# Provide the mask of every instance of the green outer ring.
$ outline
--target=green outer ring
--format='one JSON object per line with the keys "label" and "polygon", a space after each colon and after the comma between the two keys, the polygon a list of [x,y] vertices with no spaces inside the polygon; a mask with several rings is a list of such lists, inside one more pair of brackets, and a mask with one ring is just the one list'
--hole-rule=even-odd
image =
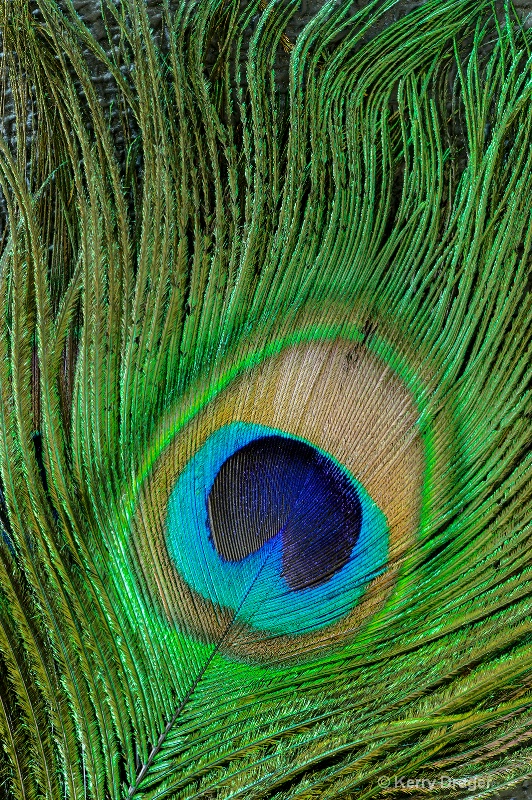
{"label": "green outer ring", "polygon": [[[412,394],[419,412],[418,424],[423,418],[426,424],[426,413],[427,406],[425,390],[416,373],[394,347],[386,340],[374,334],[370,338],[357,324],[344,322],[340,324],[318,325],[310,323],[293,333],[274,339],[261,349],[255,350],[227,369],[222,376],[197,399],[168,429],[163,437],[157,439],[148,452],[134,484],[125,498],[122,530],[129,531],[136,508],[137,497],[143,482],[147,479],[160,456],[180,430],[186,425],[213,399],[244,372],[257,366],[267,358],[278,354],[287,347],[314,341],[325,341],[340,337],[348,341],[363,342],[370,351],[385,361],[401,379]],[[423,530],[429,517],[432,498],[432,480],[435,458],[434,436],[430,425],[424,424],[420,434],[425,448],[425,465],[418,532]],[[407,567],[416,557],[416,553],[411,553],[402,569],[392,595],[384,605],[364,627],[366,632],[375,626],[401,588]],[[205,654],[210,653],[211,647],[196,641],[181,631],[175,631],[175,635],[185,638],[198,647],[205,647]],[[167,623],[164,627],[164,639],[169,635]],[[259,670],[265,665],[255,665]]]}

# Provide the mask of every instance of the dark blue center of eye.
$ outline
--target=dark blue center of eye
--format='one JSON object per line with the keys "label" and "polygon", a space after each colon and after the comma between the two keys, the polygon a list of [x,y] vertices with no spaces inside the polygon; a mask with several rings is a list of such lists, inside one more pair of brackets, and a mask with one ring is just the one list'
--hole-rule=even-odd
{"label": "dark blue center of eye", "polygon": [[347,563],[361,531],[362,506],[355,486],[347,473],[330,458],[310,445],[287,437],[273,435],[255,439],[234,452],[223,464],[217,474],[208,496],[208,515],[210,535],[218,554],[226,561],[240,561],[258,550],[273,537],[282,536],[282,575],[291,589],[298,590],[317,586],[327,581]]}

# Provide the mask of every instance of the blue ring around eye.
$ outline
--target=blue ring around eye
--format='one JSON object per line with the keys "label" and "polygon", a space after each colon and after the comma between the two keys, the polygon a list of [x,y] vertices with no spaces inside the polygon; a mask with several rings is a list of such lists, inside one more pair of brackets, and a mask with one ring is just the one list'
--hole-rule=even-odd
{"label": "blue ring around eye", "polygon": [[331,625],[349,613],[363,594],[370,581],[386,570],[389,545],[389,532],[385,516],[360,483],[350,476],[362,506],[362,522],[359,536],[345,565],[325,583],[295,591],[291,590],[282,574],[282,543],[279,535],[272,538],[259,549],[237,562],[225,561],[217,552],[211,538],[208,520],[207,498],[220,468],[233,453],[256,439],[273,435],[299,439],[277,429],[250,423],[235,422],[221,427],[210,436],[180,474],[169,498],[166,531],[167,546],[174,565],[190,588],[216,605],[231,609],[236,613],[238,620],[256,629],[274,634],[305,634]]}

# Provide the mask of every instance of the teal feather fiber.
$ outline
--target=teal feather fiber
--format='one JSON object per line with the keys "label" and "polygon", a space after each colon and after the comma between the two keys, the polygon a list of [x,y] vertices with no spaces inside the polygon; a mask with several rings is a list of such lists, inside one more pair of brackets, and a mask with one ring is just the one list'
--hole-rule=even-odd
{"label": "teal feather fiber", "polygon": [[[532,204],[532,37],[509,2],[431,0],[384,25],[397,3],[374,0],[353,14],[349,2],[326,2],[296,36],[286,34],[297,1],[163,0],[161,30],[154,32],[141,0],[101,0],[101,22],[110,46],[104,48],[67,0],[3,0],[0,16],[4,56],[3,87],[13,98],[15,136],[0,140],[0,184],[8,216],[0,254],[0,796],[9,800],[109,800],[179,798],[364,798],[433,792],[451,797],[493,796],[532,772],[532,633],[530,383]],[[248,433],[225,456],[231,481],[252,438],[267,477],[256,482],[271,497],[284,496],[269,465],[288,452],[295,481],[308,454],[317,492],[284,525],[282,568],[272,510],[256,542],[245,524],[230,569],[209,571],[219,540],[198,536],[202,525],[223,533],[238,506],[216,517],[215,496],[192,495],[175,540],[169,534],[168,502],[181,475],[213,476],[215,444],[238,424]],[[349,519],[353,534],[341,552],[342,522],[316,544],[305,513],[322,525],[336,481],[345,481],[327,520]],[[360,513],[369,531],[359,588],[353,592]],[[112,107],[101,104],[92,76],[105,73],[112,88]],[[288,92],[280,91],[279,69],[288,69]],[[319,558],[334,564],[316,573]]]}

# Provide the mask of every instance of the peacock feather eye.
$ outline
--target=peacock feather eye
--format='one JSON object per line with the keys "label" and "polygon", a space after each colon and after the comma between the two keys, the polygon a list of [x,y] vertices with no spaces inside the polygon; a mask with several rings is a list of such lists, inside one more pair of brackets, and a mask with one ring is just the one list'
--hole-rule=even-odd
{"label": "peacock feather eye", "polygon": [[163,447],[142,487],[134,539],[142,552],[150,545],[154,557],[142,559],[146,586],[172,625],[206,641],[222,641],[222,649],[249,660],[271,661],[334,646],[354,636],[387,601],[418,530],[426,449],[417,422],[420,414],[412,393],[386,359],[358,340],[336,337],[291,343],[273,354],[251,360],[258,363],[227,382]]}
{"label": "peacock feather eye", "polygon": [[[277,634],[306,632],[324,627],[347,614],[370,580],[385,569],[387,558],[387,527],[384,517],[358,483],[326,455],[307,443],[259,425],[233,423],[214,432],[180,475],[168,502],[167,541],[172,561],[189,586],[210,601],[240,613],[254,628]],[[243,602],[246,586],[255,585]]]}

